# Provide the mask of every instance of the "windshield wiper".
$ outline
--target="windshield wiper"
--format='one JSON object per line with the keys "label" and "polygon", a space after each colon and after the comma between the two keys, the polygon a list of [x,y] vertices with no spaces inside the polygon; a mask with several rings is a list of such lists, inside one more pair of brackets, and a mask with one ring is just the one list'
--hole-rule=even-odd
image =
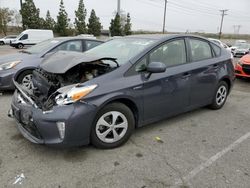
{"label": "windshield wiper", "polygon": [[25,50],[23,50],[19,52],[23,53],[32,54],[31,52]]}

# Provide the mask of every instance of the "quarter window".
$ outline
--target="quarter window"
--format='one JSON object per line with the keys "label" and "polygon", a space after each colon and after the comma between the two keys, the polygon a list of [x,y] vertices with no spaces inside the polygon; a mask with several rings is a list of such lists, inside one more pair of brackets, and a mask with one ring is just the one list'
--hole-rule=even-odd
{"label": "quarter window", "polygon": [[211,44],[216,57],[220,56],[221,52],[221,48],[218,46],[212,43]]}
{"label": "quarter window", "polygon": [[201,40],[195,39],[190,39],[190,43],[192,59],[194,61],[199,61],[208,59],[212,58],[212,53],[209,43],[206,42]]}
{"label": "quarter window", "polygon": [[167,67],[183,64],[187,62],[186,57],[186,52],[185,43],[183,39],[179,39],[181,40],[177,40],[169,42],[163,45],[152,52],[149,57],[150,57],[150,62],[161,62],[165,64],[166,64]]}

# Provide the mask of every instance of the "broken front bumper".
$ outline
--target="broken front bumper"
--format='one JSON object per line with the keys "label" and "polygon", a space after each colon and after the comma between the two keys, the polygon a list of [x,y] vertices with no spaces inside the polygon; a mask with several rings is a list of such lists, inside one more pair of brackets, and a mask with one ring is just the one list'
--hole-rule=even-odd
{"label": "broken front bumper", "polygon": [[[9,112],[9,116],[13,116],[17,123],[17,127],[24,137],[30,141],[37,144],[42,144],[53,145],[61,147],[76,146],[85,145],[89,143],[89,138],[91,130],[92,123],[94,119],[96,112],[96,108],[92,105],[79,102],[69,105],[58,106],[54,106],[50,111],[43,111],[37,107],[33,101],[19,88],[19,90],[16,90],[14,94],[11,106],[11,110]],[[58,122],[63,122],[65,126],[63,138],[60,132],[61,131],[58,127]]]}

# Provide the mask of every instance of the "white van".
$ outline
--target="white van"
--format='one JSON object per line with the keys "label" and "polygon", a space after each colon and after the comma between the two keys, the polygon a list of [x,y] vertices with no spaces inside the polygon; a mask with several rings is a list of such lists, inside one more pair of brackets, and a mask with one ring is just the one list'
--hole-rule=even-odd
{"label": "white van", "polygon": [[33,29],[30,29],[23,31],[15,40],[10,43],[11,46],[17,48],[22,48],[26,45],[34,45],[45,40],[50,39],[54,37],[53,32],[52,30],[43,30]]}

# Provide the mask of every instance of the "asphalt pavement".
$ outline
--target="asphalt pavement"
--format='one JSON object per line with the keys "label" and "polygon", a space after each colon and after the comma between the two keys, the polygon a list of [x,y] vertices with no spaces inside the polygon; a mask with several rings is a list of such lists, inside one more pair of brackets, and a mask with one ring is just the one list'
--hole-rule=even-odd
{"label": "asphalt pavement", "polygon": [[[90,146],[68,149],[56,149],[41,145],[35,145],[23,138],[16,128],[14,120],[7,117],[7,112],[10,107],[12,93],[10,92],[0,94],[0,187],[49,188],[67,188],[71,187],[86,188],[164,188],[168,187],[191,188],[250,188],[250,182],[250,80],[237,79],[225,106],[221,110],[215,111],[203,108],[187,113],[137,129],[129,141],[122,147],[110,150],[101,150]],[[17,50],[0,46],[0,54],[13,53]]]}

